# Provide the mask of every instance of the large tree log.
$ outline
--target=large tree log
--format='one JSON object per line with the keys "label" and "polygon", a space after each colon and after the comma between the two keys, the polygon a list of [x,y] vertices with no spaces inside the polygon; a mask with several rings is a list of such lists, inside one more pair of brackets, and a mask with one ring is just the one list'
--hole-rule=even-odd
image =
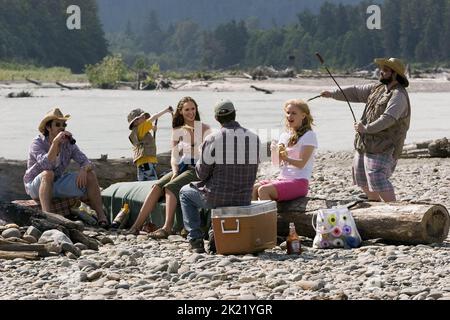
{"label": "large tree log", "polygon": [[1,241],[0,239],[0,251],[17,252],[35,252],[37,253],[39,257],[46,257],[50,256],[50,253],[47,246],[42,244],[25,244],[9,243],[6,241]]}
{"label": "large tree log", "polygon": [[39,86],[42,86],[42,83],[39,81],[26,77],[25,80],[29,82]]}
{"label": "large tree log", "polygon": [[[359,233],[363,239],[371,239],[380,238],[389,243],[414,244],[422,244],[441,243],[447,238],[450,226],[450,217],[448,211],[444,206],[436,204],[392,203],[369,203],[365,202],[359,204],[351,210],[355,220]],[[278,204],[278,233],[283,236],[287,235],[288,227],[289,222],[294,222],[298,233],[311,238],[315,236],[315,232],[312,226],[312,220],[314,212],[318,209],[331,207],[339,203],[336,201],[329,201],[317,199],[301,198],[296,200]]]}
{"label": "large tree log", "polygon": [[79,242],[85,245],[90,249],[93,250],[98,251],[98,249],[99,245],[97,241],[89,237],[88,237],[78,230],[74,229],[70,229],[70,237],[73,242]]}
{"label": "large tree log", "polygon": [[37,260],[40,258],[38,253],[36,252],[14,252],[4,251],[0,251],[0,260],[4,259],[8,260],[12,260],[18,258],[22,258],[28,260]]}
{"label": "large tree log", "polygon": [[63,216],[48,212],[42,211],[38,211],[38,217],[42,217],[46,220],[52,223],[54,223],[63,226],[64,228],[71,229],[77,229],[82,231],[83,227],[80,225],[64,217]]}
{"label": "large tree log", "polygon": [[48,230],[54,230],[54,229],[58,230],[62,232],[69,237],[70,237],[70,233],[67,228],[63,226],[56,223],[50,222],[44,219],[34,218],[32,216],[31,221],[31,225],[41,231],[42,233]]}
{"label": "large tree log", "polygon": [[0,251],[33,251],[38,252],[47,250],[46,246],[42,244],[21,244],[10,242],[4,240],[0,240]]}
{"label": "large tree log", "polygon": [[89,248],[93,250],[98,250],[99,244],[98,241],[87,236],[82,233],[83,226],[61,216],[55,214],[28,208],[12,203],[0,203],[0,220],[3,220],[3,223],[14,223],[20,226],[27,226],[32,225],[42,232],[55,229],[59,230],[67,235],[74,243],[79,242],[83,243]]}
{"label": "large tree log", "polygon": [[263,88],[257,87],[253,85],[249,86],[257,91],[260,91],[265,93],[268,94],[272,94],[273,92],[273,90],[268,90]]}
{"label": "large tree log", "polygon": [[[67,229],[76,229],[83,230],[82,226],[62,216],[56,214],[33,209],[12,203],[8,203],[0,202],[0,219],[5,223],[14,223],[20,226],[27,226],[32,225],[43,231],[51,229],[59,229],[58,226]],[[48,228],[43,226],[48,225]]]}
{"label": "large tree log", "polygon": [[73,86],[69,86],[60,82],[56,81],[56,85],[57,85],[62,88],[65,89],[72,90],[89,89],[92,87],[90,86],[79,86],[75,87]]}
{"label": "large tree log", "polygon": [[36,216],[36,211],[30,208],[19,206],[15,204],[3,202],[0,202],[0,223],[4,224],[8,224],[12,223],[16,224],[20,226],[30,225],[31,221],[31,217]]}
{"label": "large tree log", "polygon": [[[20,199],[31,199],[25,192],[23,181],[23,175],[27,167],[27,161],[4,160],[0,158],[0,180],[1,184],[0,191],[0,201],[12,201]],[[130,182],[136,180],[136,168],[133,164],[132,159],[103,160],[91,159],[94,164],[96,173],[99,181],[100,187],[105,188],[109,187],[111,184],[119,182]],[[158,154],[158,164],[157,169],[158,175],[170,169],[170,152]],[[76,163],[72,162],[67,171],[78,171],[80,166]]]}

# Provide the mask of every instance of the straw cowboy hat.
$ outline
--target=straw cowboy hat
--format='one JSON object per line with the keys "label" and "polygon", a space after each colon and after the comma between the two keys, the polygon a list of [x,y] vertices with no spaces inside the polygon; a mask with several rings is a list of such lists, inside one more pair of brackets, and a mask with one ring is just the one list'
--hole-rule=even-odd
{"label": "straw cowboy hat", "polygon": [[395,72],[401,77],[403,78],[404,82],[404,87],[408,87],[409,86],[409,82],[405,74],[406,72],[406,68],[404,64],[400,59],[394,58],[388,58],[390,59],[382,58],[378,58],[373,61],[379,66],[386,66],[393,70]]}
{"label": "straw cowboy hat", "polygon": [[52,120],[56,120],[67,121],[69,118],[70,120],[70,115],[66,115],[64,116],[62,112],[61,112],[59,108],[54,108],[48,112],[42,120],[39,126],[39,130],[43,135],[45,132],[45,127],[48,122]]}
{"label": "straw cowboy hat", "polygon": [[135,109],[130,112],[127,118],[129,124],[129,128],[131,131],[133,122],[144,114],[146,119],[148,119],[151,117],[150,114],[139,108],[137,109]]}

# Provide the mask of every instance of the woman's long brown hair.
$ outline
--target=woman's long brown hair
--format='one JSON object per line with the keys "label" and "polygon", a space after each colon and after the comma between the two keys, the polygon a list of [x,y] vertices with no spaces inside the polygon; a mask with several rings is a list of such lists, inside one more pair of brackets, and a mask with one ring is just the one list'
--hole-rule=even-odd
{"label": "woman's long brown hair", "polygon": [[185,123],[183,115],[182,116],[181,111],[185,103],[190,102],[191,102],[195,105],[196,111],[195,121],[200,121],[200,115],[198,109],[198,105],[195,100],[191,97],[187,96],[189,97],[183,97],[179,102],[177,106],[176,111],[173,117],[172,126],[173,128],[177,128],[183,126]]}

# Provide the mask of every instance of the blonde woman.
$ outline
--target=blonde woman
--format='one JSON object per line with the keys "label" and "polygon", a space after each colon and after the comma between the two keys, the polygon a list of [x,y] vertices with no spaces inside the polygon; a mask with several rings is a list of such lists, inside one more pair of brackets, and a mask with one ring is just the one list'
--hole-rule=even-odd
{"label": "blonde woman", "polygon": [[280,172],[279,177],[275,180],[266,180],[256,183],[253,190],[253,200],[266,200],[287,201],[306,196],[308,192],[309,183],[312,173],[315,153],[318,146],[316,135],[312,130],[313,123],[314,121],[307,104],[301,100],[289,100],[284,105],[286,131],[281,134],[278,142],[272,142],[271,151],[281,161],[275,161],[274,165],[280,162]]}
{"label": "blonde woman", "polygon": [[133,226],[130,228],[129,233],[138,234],[150,214],[154,209],[160,198],[165,194],[166,210],[165,222],[163,227],[151,233],[149,236],[155,239],[165,239],[170,235],[173,227],[175,213],[179,199],[179,194],[180,190],[183,186],[192,182],[198,180],[195,170],[195,164],[199,157],[199,148],[205,136],[209,133],[210,127],[200,121],[197,102],[192,97],[184,97],[179,102],[175,113],[173,117],[172,128],[172,146],[171,163],[172,171],[156,182],[146,199]]}

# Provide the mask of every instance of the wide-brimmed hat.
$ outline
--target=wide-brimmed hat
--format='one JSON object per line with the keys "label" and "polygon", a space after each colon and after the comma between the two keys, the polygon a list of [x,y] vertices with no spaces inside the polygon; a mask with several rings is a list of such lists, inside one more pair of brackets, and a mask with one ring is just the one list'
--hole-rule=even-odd
{"label": "wide-brimmed hat", "polygon": [[384,58],[378,58],[373,61],[379,66],[386,66],[396,72],[398,76],[402,77],[404,81],[404,87],[408,87],[409,86],[409,82],[406,76],[406,69],[405,65],[400,59],[394,58],[388,58],[390,59]]}
{"label": "wide-brimmed hat", "polygon": [[57,120],[66,121],[70,119],[70,115],[63,115],[59,108],[55,108],[49,111],[48,111],[40,123],[39,128],[38,126],[39,131],[43,134],[45,133],[45,128],[47,123],[52,120]]}
{"label": "wide-brimmed hat", "polygon": [[150,114],[139,108],[137,109],[135,109],[130,112],[127,118],[129,124],[129,128],[131,131],[133,122],[144,114],[147,120],[148,119],[150,118]]}

